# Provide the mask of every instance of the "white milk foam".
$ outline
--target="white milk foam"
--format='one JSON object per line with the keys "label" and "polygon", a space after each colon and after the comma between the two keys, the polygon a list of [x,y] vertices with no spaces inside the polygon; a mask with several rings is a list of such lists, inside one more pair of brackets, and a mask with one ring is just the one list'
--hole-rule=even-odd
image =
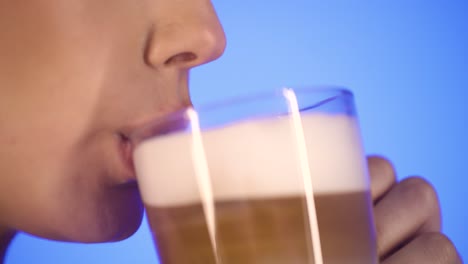
{"label": "white milk foam", "polygon": [[[202,138],[214,200],[254,198],[270,198],[304,194],[304,189],[293,124],[290,115],[268,119],[247,121],[222,128],[202,132]],[[303,114],[301,117],[314,194],[331,194],[369,190],[369,185],[360,135],[356,119],[345,115],[317,114]],[[140,144],[134,152],[134,160],[141,193],[144,201],[147,205],[160,206],[182,205],[201,201],[201,195],[198,188],[197,177],[192,155],[193,139],[191,134],[179,133],[149,139]]]}

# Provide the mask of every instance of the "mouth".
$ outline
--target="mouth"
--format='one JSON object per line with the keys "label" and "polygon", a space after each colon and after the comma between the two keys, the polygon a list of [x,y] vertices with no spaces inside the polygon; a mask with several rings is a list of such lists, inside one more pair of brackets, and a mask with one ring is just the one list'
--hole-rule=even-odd
{"label": "mouth", "polygon": [[135,168],[133,160],[133,145],[129,137],[128,138],[125,134],[119,133],[119,150],[121,159],[124,169],[124,173],[123,177],[125,182],[123,183],[135,183],[136,181],[136,175]]}
{"label": "mouth", "polygon": [[136,145],[146,138],[156,135],[162,135],[181,130],[182,131],[188,128],[188,121],[186,117],[186,109],[182,109],[167,115],[162,119],[149,119],[149,121],[141,122],[137,124],[129,125],[123,127],[116,133],[118,140],[118,145],[121,162],[124,168],[123,183],[136,182],[136,173],[133,158],[133,152]]}

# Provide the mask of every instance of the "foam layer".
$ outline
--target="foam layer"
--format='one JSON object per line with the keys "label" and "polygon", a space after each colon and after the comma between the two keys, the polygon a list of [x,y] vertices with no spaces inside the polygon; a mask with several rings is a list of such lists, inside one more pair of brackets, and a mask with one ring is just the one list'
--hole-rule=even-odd
{"label": "foam layer", "polygon": [[[214,199],[263,198],[304,194],[303,181],[295,128],[291,118],[286,116],[262,120],[248,121],[220,129],[203,132],[202,139],[206,162],[207,170]],[[358,127],[355,119],[344,115],[308,114],[302,116],[302,124],[306,145],[308,165],[315,195],[326,193],[338,193],[368,190],[367,175]],[[201,201],[197,178],[197,165],[193,163],[199,159],[193,157],[193,153],[204,153],[194,148],[194,135],[180,133],[158,137],[146,141],[138,146],[133,154],[140,188],[145,203],[156,206],[179,205]]]}

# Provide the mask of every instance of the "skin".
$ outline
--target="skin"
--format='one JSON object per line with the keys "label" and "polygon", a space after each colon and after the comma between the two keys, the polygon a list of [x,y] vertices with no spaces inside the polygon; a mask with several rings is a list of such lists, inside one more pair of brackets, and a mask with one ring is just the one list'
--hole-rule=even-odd
{"label": "skin", "polygon": [[[17,230],[50,239],[90,243],[125,239],[136,231],[141,222],[142,206],[132,168],[123,163],[121,149],[128,145],[126,139],[130,133],[150,120],[191,105],[188,88],[188,75],[191,68],[218,58],[223,52],[226,41],[223,31],[209,0],[155,0],[151,1],[105,0],[46,1],[40,0],[0,1],[0,125],[0,263],[10,240]],[[440,231],[440,211],[436,194],[432,186],[421,178],[409,178],[397,184],[394,171],[389,162],[378,156],[369,158],[379,252],[383,263],[461,263],[455,247]]]}
{"label": "skin", "polygon": [[441,233],[441,214],[437,195],[432,185],[421,177],[408,177],[401,182],[397,182],[394,167],[388,160],[380,156],[369,156],[367,160],[371,182],[371,192],[374,205],[374,213],[377,235],[378,253],[382,264],[408,264],[412,263],[451,264],[461,264],[462,260],[450,239]]}

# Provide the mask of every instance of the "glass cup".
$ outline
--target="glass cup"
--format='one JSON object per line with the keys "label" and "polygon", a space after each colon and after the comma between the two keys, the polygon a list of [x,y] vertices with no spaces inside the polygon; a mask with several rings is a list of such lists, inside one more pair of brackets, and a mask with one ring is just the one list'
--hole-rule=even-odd
{"label": "glass cup", "polygon": [[327,264],[374,264],[378,262],[368,175],[352,93],[344,89],[327,87],[317,88],[282,89],[266,94],[236,99],[205,107],[185,109],[155,121],[135,133],[132,138],[136,146],[133,157],[139,186],[161,264],[300,264],[304,263]]}

